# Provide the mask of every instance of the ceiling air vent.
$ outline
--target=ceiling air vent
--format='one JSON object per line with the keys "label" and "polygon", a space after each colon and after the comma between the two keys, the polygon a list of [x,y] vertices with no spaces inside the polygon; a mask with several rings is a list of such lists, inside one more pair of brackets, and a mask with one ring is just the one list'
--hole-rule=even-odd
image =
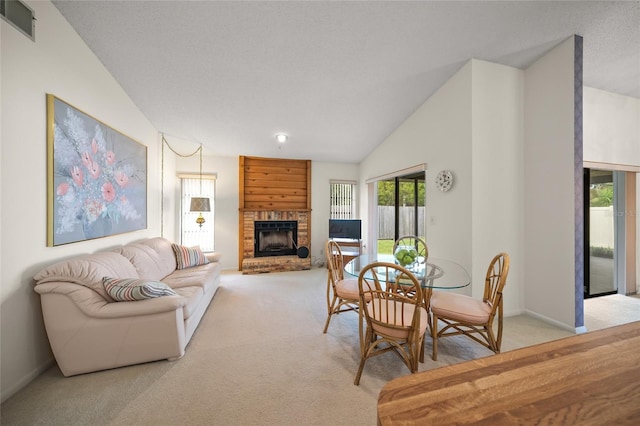
{"label": "ceiling air vent", "polygon": [[35,41],[35,24],[34,26],[35,19],[33,10],[19,0],[0,0],[0,13],[3,19],[10,23],[13,26],[32,40]]}

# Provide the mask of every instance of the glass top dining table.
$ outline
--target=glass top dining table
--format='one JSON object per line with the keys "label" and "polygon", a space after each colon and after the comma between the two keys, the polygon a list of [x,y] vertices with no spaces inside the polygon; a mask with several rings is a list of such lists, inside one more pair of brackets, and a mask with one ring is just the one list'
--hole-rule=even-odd
{"label": "glass top dining table", "polygon": [[[422,287],[432,289],[452,289],[467,287],[471,282],[470,277],[464,267],[457,263],[451,260],[439,258],[428,257],[426,263],[417,264],[407,269],[416,276]],[[381,254],[375,255],[365,254],[357,257],[348,262],[344,268],[345,273],[355,277],[359,276],[362,269],[369,264],[376,262],[385,262],[394,263],[394,257],[390,254]],[[378,278],[382,280],[388,279],[383,274],[382,268]]]}

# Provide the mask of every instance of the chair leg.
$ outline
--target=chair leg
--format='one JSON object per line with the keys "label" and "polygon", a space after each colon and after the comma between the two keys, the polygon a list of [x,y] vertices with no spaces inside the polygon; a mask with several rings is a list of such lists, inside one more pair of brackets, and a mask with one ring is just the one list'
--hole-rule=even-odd
{"label": "chair leg", "polygon": [[327,318],[324,329],[323,330],[323,334],[326,334],[328,329],[329,324],[331,319],[332,314],[330,313]]}
{"label": "chair leg", "polygon": [[484,330],[486,334],[488,344],[488,348],[495,353],[499,353],[499,351],[493,331],[492,326],[489,326],[485,325]]}
{"label": "chair leg", "polygon": [[503,330],[503,308],[502,301],[498,308],[498,334],[496,342],[497,353],[501,352],[500,351],[502,338]]}
{"label": "chair leg", "polygon": [[432,337],[432,344],[433,348],[432,353],[432,359],[433,361],[437,361],[437,351],[438,329],[438,319],[437,315],[433,314],[433,318],[431,331]]}
{"label": "chair leg", "polygon": [[358,386],[363,371],[364,365],[366,361],[366,357],[362,356],[361,360],[357,374],[354,381],[354,385]]}
{"label": "chair leg", "polygon": [[419,367],[418,360],[420,363],[424,363],[424,351],[425,339],[425,335],[423,334],[419,340],[419,345],[416,349],[414,361],[415,367],[415,372],[417,372]]}
{"label": "chair leg", "polygon": [[364,339],[361,340],[360,350],[361,354],[361,359],[359,367],[354,381],[354,385],[358,386],[361,377],[368,353],[372,346],[372,344],[375,340],[375,335],[369,327],[367,326]]}
{"label": "chair leg", "polygon": [[332,316],[335,310],[336,299],[335,295],[333,299],[333,300],[328,308],[328,315],[323,332],[323,334],[326,334]]}

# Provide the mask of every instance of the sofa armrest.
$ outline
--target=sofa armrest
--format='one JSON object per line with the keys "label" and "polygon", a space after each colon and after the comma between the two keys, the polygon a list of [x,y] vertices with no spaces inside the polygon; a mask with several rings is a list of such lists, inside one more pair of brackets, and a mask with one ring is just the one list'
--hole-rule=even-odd
{"label": "sofa armrest", "polygon": [[86,316],[94,318],[115,318],[141,316],[158,313],[174,311],[183,307],[186,303],[186,299],[181,296],[166,296],[138,301],[112,302],[108,302],[96,292],[84,286],[65,282],[50,282],[39,284],[35,287],[35,291],[43,296],[49,293],[65,295],[71,299]]}
{"label": "sofa armrest", "polygon": [[221,258],[221,253],[219,252],[204,252],[205,256],[209,261],[210,262],[219,262]]}

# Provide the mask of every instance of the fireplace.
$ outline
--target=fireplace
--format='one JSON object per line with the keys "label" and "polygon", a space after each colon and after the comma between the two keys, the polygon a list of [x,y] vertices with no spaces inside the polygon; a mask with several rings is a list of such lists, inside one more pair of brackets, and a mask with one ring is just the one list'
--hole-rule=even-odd
{"label": "fireplace", "polygon": [[254,257],[276,256],[296,255],[297,251],[296,247],[297,243],[297,221],[254,221],[254,228],[255,242]]}

